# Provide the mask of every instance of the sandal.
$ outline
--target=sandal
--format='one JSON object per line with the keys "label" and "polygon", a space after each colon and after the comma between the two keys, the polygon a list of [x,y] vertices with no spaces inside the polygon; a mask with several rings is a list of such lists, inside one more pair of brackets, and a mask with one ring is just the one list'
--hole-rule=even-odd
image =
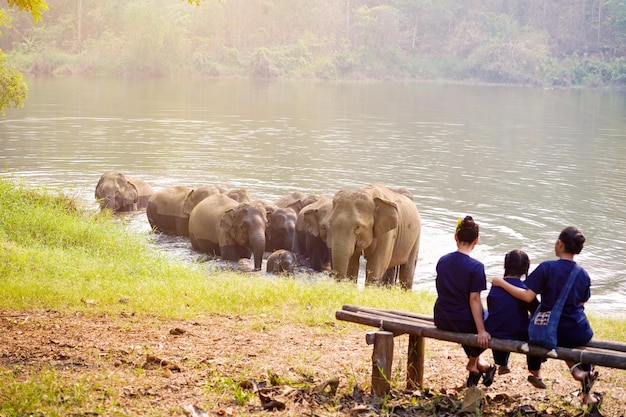
{"label": "sandal", "polygon": [[583,363],[577,363],[570,368],[570,372],[574,377],[574,370],[578,369],[586,374],[581,381],[582,387],[582,393],[587,394],[591,391],[595,382],[599,375],[598,372],[594,372],[594,368],[592,365],[590,370],[588,371],[583,370],[581,366]]}
{"label": "sandal", "polygon": [[596,403],[583,404],[583,407],[586,408],[582,416],[587,417],[604,417],[600,412],[600,407],[602,403],[602,394],[595,392],[592,394],[597,401]]}
{"label": "sandal", "polygon": [[598,372],[594,372],[593,367],[592,368],[587,374],[583,380],[582,383],[582,391],[585,395],[586,394],[590,393],[591,389],[592,389],[595,382],[599,375]]}
{"label": "sandal", "polygon": [[496,372],[496,366],[494,365],[490,365],[489,369],[485,372],[483,378],[482,383],[487,387],[488,387],[493,384],[495,374]]}
{"label": "sandal", "polygon": [[533,375],[529,375],[527,379],[534,387],[541,389],[546,389],[547,387],[541,378],[539,378]]}
{"label": "sandal", "polygon": [[481,373],[477,373],[469,372],[469,374],[466,385],[467,387],[476,386],[480,380],[483,374]]}

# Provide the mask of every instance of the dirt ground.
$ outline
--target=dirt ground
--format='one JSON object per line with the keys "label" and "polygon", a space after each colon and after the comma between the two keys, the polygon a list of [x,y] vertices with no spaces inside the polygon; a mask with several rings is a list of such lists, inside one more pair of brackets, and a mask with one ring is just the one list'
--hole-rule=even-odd
{"label": "dirt ground", "polygon": [[[515,354],[511,357],[512,373],[496,377],[493,385],[469,392],[464,388],[467,375],[464,367],[466,360],[460,345],[428,339],[423,391],[404,391],[407,336],[395,337],[392,390],[385,400],[370,397],[371,360],[372,348],[365,343],[366,326],[328,323],[325,328],[287,325],[275,321],[226,316],[199,317],[196,321],[170,320],[128,314],[95,316],[76,313],[0,311],[0,374],[10,370],[19,380],[28,381],[32,375],[44,368],[54,368],[54,374],[66,384],[91,384],[93,391],[89,401],[71,410],[73,415],[202,416],[274,415],[279,416],[383,415],[442,416],[464,415],[464,410],[477,410],[467,405],[470,396],[482,397],[479,412],[486,416],[569,416],[584,415],[579,396],[580,385],[571,378],[564,362],[550,359],[545,365],[542,372],[549,389],[536,389],[526,381],[525,357]],[[600,376],[593,389],[603,396],[599,413],[590,415],[624,416],[626,408],[626,371],[598,368]],[[492,362],[490,353],[486,352],[484,356]]]}

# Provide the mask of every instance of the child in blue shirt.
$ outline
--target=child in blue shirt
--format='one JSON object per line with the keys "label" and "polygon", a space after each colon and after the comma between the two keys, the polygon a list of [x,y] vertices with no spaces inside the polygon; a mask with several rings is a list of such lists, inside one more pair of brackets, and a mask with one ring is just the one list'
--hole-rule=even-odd
{"label": "child in blue shirt", "polygon": [[[528,334],[529,314],[535,311],[540,302],[535,298],[530,302],[518,300],[503,289],[498,287],[492,286],[487,298],[488,314],[485,324],[487,331],[493,336],[501,339],[528,340]],[[520,288],[527,288],[521,279],[522,275],[527,277],[530,264],[529,256],[523,251],[515,249],[506,254],[504,264],[504,280],[513,285]],[[530,373],[527,380],[537,388],[545,389],[546,385],[542,380],[540,373],[541,364],[543,360],[541,357],[527,356],[527,366]],[[498,374],[505,374],[509,372],[508,363],[510,352],[504,351],[492,350],[494,360],[498,367]]]}

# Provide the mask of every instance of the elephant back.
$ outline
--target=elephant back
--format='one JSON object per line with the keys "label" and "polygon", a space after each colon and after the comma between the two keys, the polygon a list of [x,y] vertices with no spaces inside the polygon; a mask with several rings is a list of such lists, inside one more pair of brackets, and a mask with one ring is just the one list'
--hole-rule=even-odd
{"label": "elephant back", "polygon": [[306,194],[302,192],[298,191],[293,192],[288,194],[281,197],[273,202],[273,204],[279,207],[288,208],[292,208],[297,214],[306,206],[316,201],[319,197],[318,195],[310,194]]}
{"label": "elephant back", "polygon": [[212,185],[205,185],[192,190],[186,195],[182,208],[183,213],[188,216],[195,207],[202,201],[206,198],[210,196],[219,194],[223,194],[227,191],[223,188],[218,186]]}
{"label": "elephant back", "polygon": [[208,197],[202,200],[191,212],[189,216],[189,235],[194,249],[206,252],[202,247],[204,242],[208,245],[215,245],[217,248],[216,254],[219,254],[219,230],[221,218],[225,212],[238,206],[239,203],[226,195],[222,194],[216,194]]}
{"label": "elephant back", "polygon": [[146,213],[150,225],[154,230],[168,234],[188,236],[188,216],[183,213],[183,203],[187,196],[192,190],[190,187],[180,185],[165,188],[157,191],[151,196],[147,204]]}

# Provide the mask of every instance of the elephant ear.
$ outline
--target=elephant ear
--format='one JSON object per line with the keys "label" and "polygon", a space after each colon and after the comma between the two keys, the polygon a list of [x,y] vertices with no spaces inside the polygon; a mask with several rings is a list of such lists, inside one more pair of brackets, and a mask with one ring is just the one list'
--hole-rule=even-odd
{"label": "elephant ear", "polygon": [[187,195],[184,200],[182,210],[184,215],[190,215],[191,212],[197,203],[194,198],[193,198],[195,194],[195,190],[193,188]]}
{"label": "elephant ear", "polygon": [[127,180],[125,189],[122,194],[123,207],[127,207],[137,203],[139,194],[137,189],[135,185]]}
{"label": "elephant ear", "polygon": [[308,233],[316,237],[320,237],[320,230],[318,221],[317,216],[317,209],[311,208],[305,208],[303,211],[304,226],[304,230]]}
{"label": "elephant ear", "polygon": [[397,206],[394,202],[376,197],[374,198],[375,208],[373,237],[378,238],[390,231],[398,227],[398,210]]}
{"label": "elephant ear", "polygon": [[101,198],[100,195],[100,188],[102,185],[104,178],[104,176],[101,176],[96,186],[95,191],[95,198],[97,199]]}
{"label": "elephant ear", "polygon": [[223,231],[227,231],[231,230],[234,226],[235,222],[234,215],[235,217],[235,208],[231,208],[226,211],[223,214],[220,219],[220,227]]}

